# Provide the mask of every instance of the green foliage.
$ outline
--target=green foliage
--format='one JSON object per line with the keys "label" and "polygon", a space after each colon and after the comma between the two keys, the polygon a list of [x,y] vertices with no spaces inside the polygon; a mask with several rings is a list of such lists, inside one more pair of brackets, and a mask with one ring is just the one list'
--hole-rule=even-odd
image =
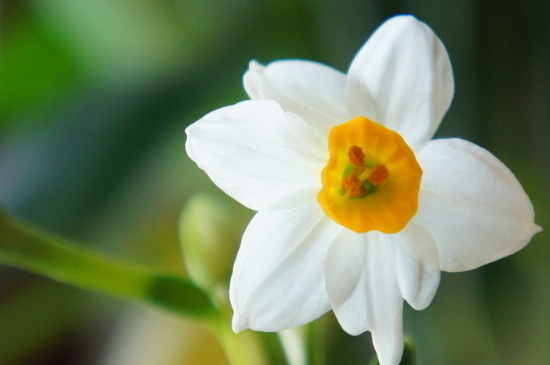
{"label": "green foliage", "polygon": [[59,42],[39,23],[27,12],[23,11],[15,11],[3,24],[2,50],[0,61],[0,123],[8,117],[23,113],[28,110],[37,110],[59,106],[60,101],[69,96],[69,94],[76,91],[81,84],[81,73],[70,50],[63,44]]}
{"label": "green foliage", "polygon": [[173,275],[158,273],[152,270],[111,259],[91,250],[74,244],[64,239],[60,239],[29,228],[4,216],[0,216],[0,262],[46,276],[62,282],[98,292],[162,307],[169,310],[190,316],[203,317],[214,315],[213,305],[206,294],[196,286],[183,278]]}

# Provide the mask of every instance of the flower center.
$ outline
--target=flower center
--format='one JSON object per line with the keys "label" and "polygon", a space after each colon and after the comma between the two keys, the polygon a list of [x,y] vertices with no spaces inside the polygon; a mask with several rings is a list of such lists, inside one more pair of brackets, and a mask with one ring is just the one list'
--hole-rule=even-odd
{"label": "flower center", "polygon": [[417,212],[418,200],[422,171],[415,157],[414,153],[399,134],[364,117],[358,117],[335,127],[329,132],[329,160],[322,172],[322,188],[317,197],[325,213],[336,222],[356,232],[361,233],[376,230],[389,234],[399,232]]}

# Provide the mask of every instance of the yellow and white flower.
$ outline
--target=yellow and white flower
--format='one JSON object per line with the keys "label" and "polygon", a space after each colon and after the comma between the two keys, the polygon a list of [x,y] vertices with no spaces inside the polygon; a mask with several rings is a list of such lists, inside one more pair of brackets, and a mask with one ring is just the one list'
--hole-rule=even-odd
{"label": "yellow and white flower", "polygon": [[439,284],[441,270],[454,272],[473,269],[513,253],[525,246],[540,228],[535,224],[532,204],[511,171],[485,149],[460,139],[431,139],[453,99],[454,85],[449,57],[442,43],[427,25],[410,16],[397,16],[385,22],[359,51],[346,74],[319,63],[296,60],[277,61],[265,66],[252,62],[244,77],[244,84],[250,100],[213,111],[187,128],[186,152],[223,191],[247,207],[257,212],[244,234],[231,279],[230,297],[234,312],[233,327],[236,332],[247,328],[263,331],[279,331],[308,323],[332,309],[344,330],[354,335],[370,330],[381,365],[399,364],[403,346],[402,312],[403,298],[417,310],[429,305]]}

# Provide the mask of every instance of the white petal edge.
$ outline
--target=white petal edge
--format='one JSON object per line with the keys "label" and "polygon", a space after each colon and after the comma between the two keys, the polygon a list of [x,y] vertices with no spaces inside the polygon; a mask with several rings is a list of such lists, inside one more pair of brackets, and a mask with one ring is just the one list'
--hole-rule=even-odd
{"label": "white petal edge", "polygon": [[541,228],[534,223],[534,212],[532,204],[520,184],[510,170],[488,151],[472,143],[459,139],[443,139],[430,141],[417,156],[423,170],[423,178],[420,197],[419,211],[413,219],[428,230],[435,240],[440,256],[440,265],[442,270],[454,272],[470,270],[512,254],[524,247]]}
{"label": "white petal edge", "polygon": [[326,162],[326,148],[301,118],[284,112],[278,104],[270,99],[243,102],[216,110],[208,114],[187,128],[186,152],[189,156],[200,168],[204,170],[215,184],[233,198],[250,209],[257,210],[283,208],[294,206],[315,196],[320,188],[320,173]]}
{"label": "white petal edge", "polygon": [[316,201],[311,201],[292,209],[258,212],[246,230],[236,259],[230,286],[230,300],[234,310],[233,329],[237,332],[247,328],[262,331],[279,331],[303,325],[319,317],[330,309],[326,293],[323,271],[325,257],[329,246],[341,228],[326,217]]}
{"label": "white petal edge", "polygon": [[379,27],[360,50],[352,62],[348,72],[348,106],[350,114],[370,116],[373,102],[369,99],[374,99],[379,115],[374,114],[377,119],[372,120],[400,133],[414,150],[418,150],[431,139],[450,105],[454,91],[454,84],[450,60],[444,45],[428,26],[411,16],[398,16],[388,20]]}
{"label": "white petal edge", "polygon": [[363,273],[366,256],[366,236],[352,233],[343,230],[332,245],[331,245],[327,254],[325,266],[326,286],[332,308],[342,327],[345,331],[353,335],[357,335],[362,333],[370,327],[371,320],[368,311],[368,303],[365,280]]}
{"label": "white petal edge", "polygon": [[396,249],[396,273],[400,289],[404,299],[415,309],[420,310],[426,308],[431,302],[437,290],[440,279],[440,274],[438,250],[433,238],[428,231],[413,221],[408,224],[400,233],[389,236],[394,241],[394,245]]}
{"label": "white petal edge", "polygon": [[329,130],[335,125],[348,121],[345,106],[346,78],[345,74],[328,66],[316,62],[300,60],[284,60],[276,61],[264,66],[254,61],[250,62],[249,69],[244,76],[244,87],[251,99],[269,98],[277,101],[285,111],[289,111],[298,115],[305,120],[325,139],[328,134]]}
{"label": "white petal edge", "polygon": [[328,296],[335,314],[342,328],[350,334],[357,335],[367,330],[371,331],[374,345],[381,365],[397,365],[401,358],[403,350],[403,336],[402,319],[403,301],[397,281],[395,270],[395,247],[389,236],[376,232],[360,234],[347,230],[338,236],[337,240],[330,246],[325,265],[325,272]]}

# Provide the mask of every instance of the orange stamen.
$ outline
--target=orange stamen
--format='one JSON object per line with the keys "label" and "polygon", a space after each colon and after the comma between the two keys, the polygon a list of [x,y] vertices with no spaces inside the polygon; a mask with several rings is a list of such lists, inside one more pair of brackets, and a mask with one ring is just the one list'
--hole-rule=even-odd
{"label": "orange stamen", "polygon": [[361,147],[354,145],[350,147],[348,151],[348,155],[350,163],[357,167],[364,167],[364,162],[365,156]]}
{"label": "orange stamen", "polygon": [[371,174],[368,179],[372,184],[376,186],[381,184],[385,182],[389,176],[389,172],[387,168],[383,165],[377,165],[374,169],[374,170]]}
{"label": "orange stamen", "polygon": [[346,196],[350,198],[358,198],[366,196],[368,193],[363,186],[363,182],[358,178],[356,174],[352,173],[346,178],[342,180],[342,186],[346,192]]}

